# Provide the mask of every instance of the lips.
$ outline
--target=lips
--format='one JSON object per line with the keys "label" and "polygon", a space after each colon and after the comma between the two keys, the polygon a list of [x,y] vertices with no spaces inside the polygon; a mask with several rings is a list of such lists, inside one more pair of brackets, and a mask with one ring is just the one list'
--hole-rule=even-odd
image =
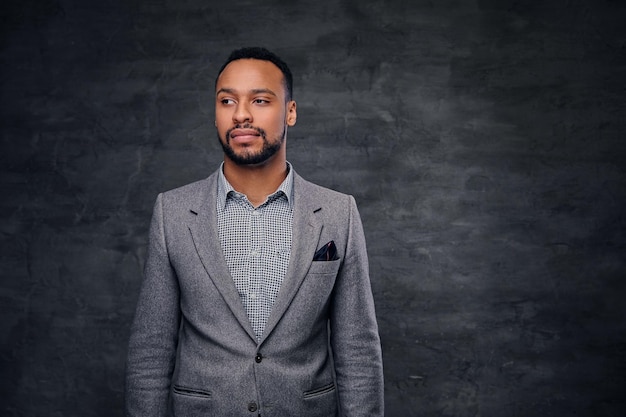
{"label": "lips", "polygon": [[240,129],[235,129],[231,131],[230,136],[231,137],[229,138],[242,140],[243,139],[256,137],[261,135],[260,134],[257,130],[248,128],[238,128]]}

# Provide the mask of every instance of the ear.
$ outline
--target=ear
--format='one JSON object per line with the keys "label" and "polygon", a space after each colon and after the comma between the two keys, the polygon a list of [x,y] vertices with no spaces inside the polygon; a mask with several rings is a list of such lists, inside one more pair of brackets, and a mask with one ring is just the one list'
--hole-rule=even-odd
{"label": "ear", "polygon": [[293,126],[296,124],[297,116],[297,106],[295,101],[292,100],[287,103],[287,107],[286,124],[289,126]]}

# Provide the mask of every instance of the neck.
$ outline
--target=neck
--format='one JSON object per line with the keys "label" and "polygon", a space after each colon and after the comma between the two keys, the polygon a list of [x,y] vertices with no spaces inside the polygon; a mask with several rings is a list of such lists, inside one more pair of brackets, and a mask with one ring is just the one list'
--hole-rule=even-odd
{"label": "neck", "polygon": [[287,175],[287,169],[286,158],[276,154],[275,157],[263,164],[251,166],[245,165],[238,165],[226,157],[224,160],[224,175],[228,181],[236,191],[245,194],[253,206],[257,207],[266,201],[267,196],[276,191]]}

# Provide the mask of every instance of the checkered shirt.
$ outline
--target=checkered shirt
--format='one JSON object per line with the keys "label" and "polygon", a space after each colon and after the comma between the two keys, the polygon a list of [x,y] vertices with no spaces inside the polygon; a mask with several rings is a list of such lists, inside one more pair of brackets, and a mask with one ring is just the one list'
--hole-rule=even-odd
{"label": "checkered shirt", "polygon": [[293,170],[288,162],[288,175],[276,192],[268,196],[265,202],[255,209],[245,195],[234,190],[223,175],[223,163],[218,175],[217,206],[218,232],[225,259],[238,292],[259,343],[267,321],[285,275],[289,261],[292,241],[293,203]]}

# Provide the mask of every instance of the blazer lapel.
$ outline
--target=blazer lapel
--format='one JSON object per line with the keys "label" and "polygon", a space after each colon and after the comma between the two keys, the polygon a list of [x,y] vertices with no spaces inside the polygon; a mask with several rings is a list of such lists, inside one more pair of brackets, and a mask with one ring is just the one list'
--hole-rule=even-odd
{"label": "blazer lapel", "polygon": [[320,208],[319,204],[316,204],[314,193],[310,190],[307,182],[294,173],[294,211],[293,215],[292,244],[288,268],[277,297],[264,330],[261,342],[269,335],[287,309],[296,294],[310,267],[319,241],[322,225],[316,215]]}
{"label": "blazer lapel", "polygon": [[215,174],[206,179],[207,184],[199,198],[192,200],[189,207],[192,217],[189,227],[196,250],[206,272],[241,325],[252,339],[257,341],[223,255],[223,251],[221,247],[217,225],[216,201],[217,185],[217,175]]}

